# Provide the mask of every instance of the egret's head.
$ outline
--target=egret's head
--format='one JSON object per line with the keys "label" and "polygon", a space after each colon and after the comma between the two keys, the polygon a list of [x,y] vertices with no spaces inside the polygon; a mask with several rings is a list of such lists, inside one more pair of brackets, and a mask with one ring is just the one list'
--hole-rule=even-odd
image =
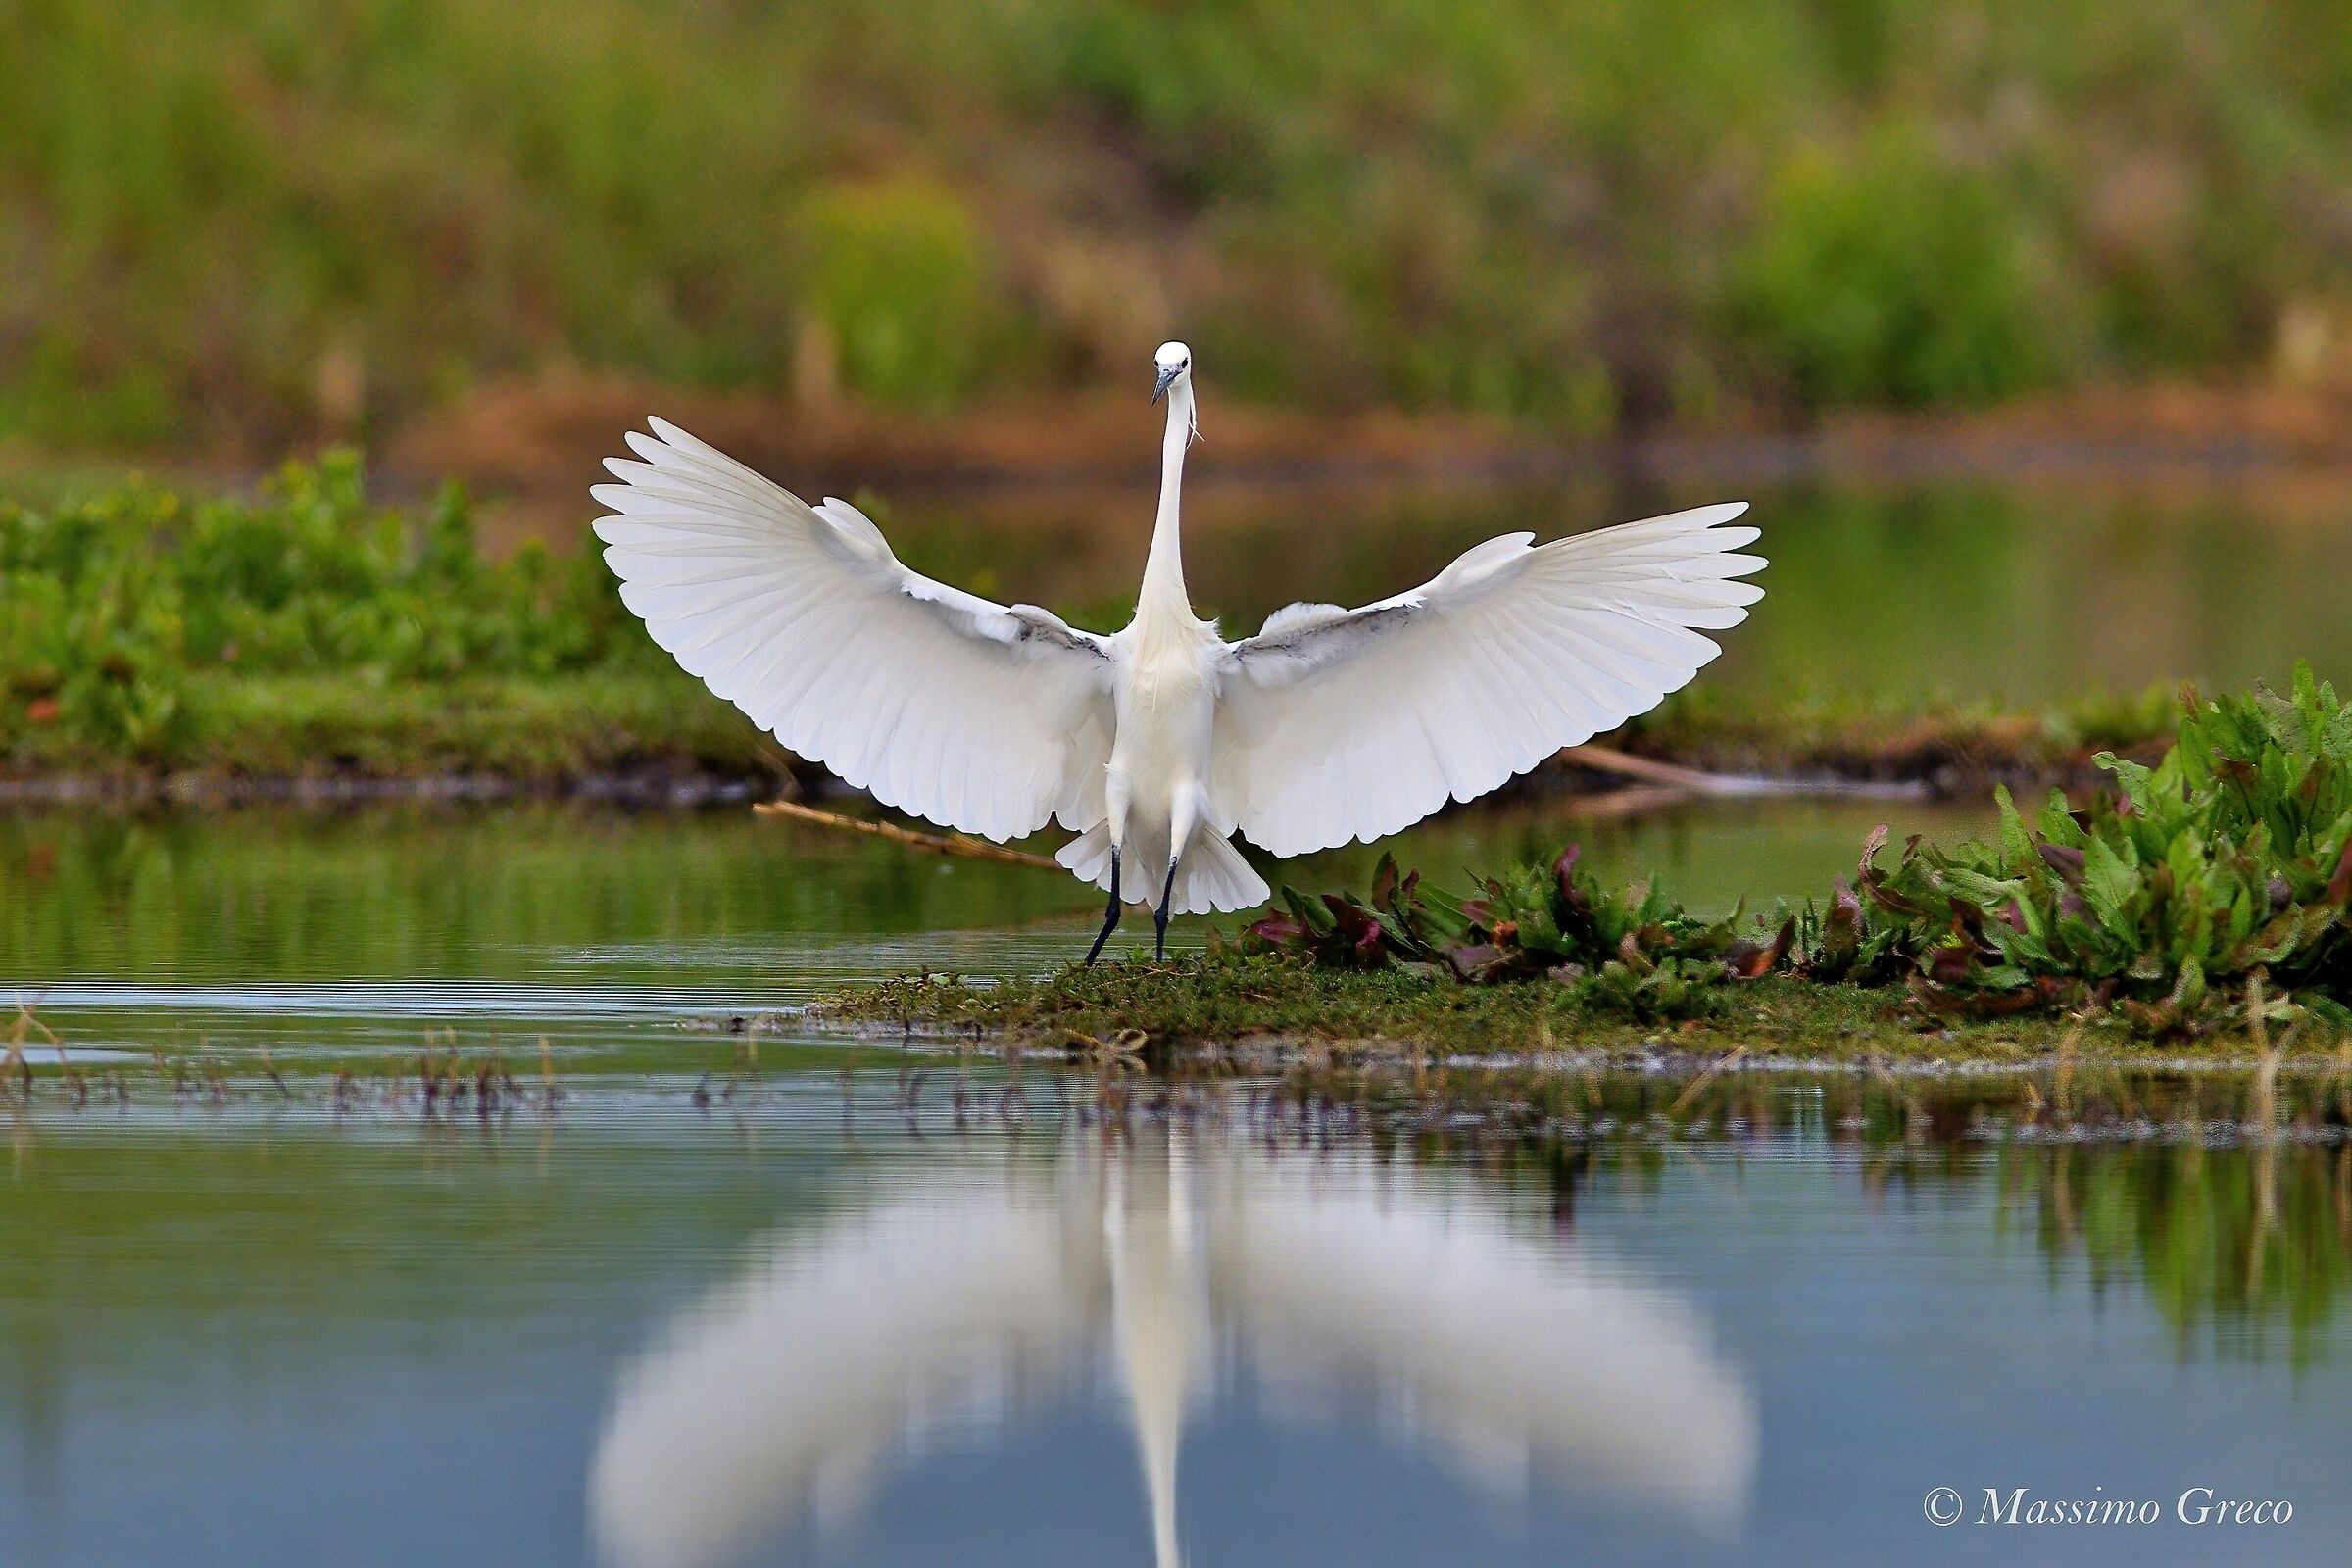
{"label": "egret's head", "polygon": [[1156,378],[1152,400],[1155,404],[1170,388],[1189,375],[1191,365],[1191,353],[1187,345],[1179,341],[1168,341],[1159,346],[1155,353]]}

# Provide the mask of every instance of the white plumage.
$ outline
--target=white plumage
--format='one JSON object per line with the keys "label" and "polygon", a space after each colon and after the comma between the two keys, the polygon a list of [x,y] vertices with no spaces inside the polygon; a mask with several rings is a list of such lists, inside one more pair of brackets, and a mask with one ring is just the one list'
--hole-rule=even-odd
{"label": "white plumage", "polygon": [[1343,1412],[1363,1430],[1416,1439],[1464,1476],[1508,1494],[1540,1477],[1672,1511],[1701,1528],[1728,1528],[1745,1511],[1759,1450],[1755,1393],[1694,1307],[1573,1239],[1542,1242],[1422,1168],[1343,1152],[1281,1160],[1250,1144],[1145,1129],[1132,1139],[1072,1138],[1050,1172],[1032,1160],[928,1174],[924,1189],[802,1226],[751,1250],[743,1273],[689,1309],[620,1373],[588,1474],[588,1515],[603,1555],[623,1568],[701,1568],[741,1560],[805,1516],[844,1521],[887,1479],[889,1460],[1009,1428],[1025,1408],[1060,1404],[1103,1372],[1121,1389],[1150,1504],[1156,1564],[1178,1568],[1178,1470],[1189,1407],[1246,1363],[1259,1384],[1250,1413],[1271,1424],[1311,1425]]}
{"label": "white plumage", "polygon": [[909,571],[865,515],[837,498],[813,508],[665,420],[626,439],[640,461],[608,460],[616,480],[591,492],[612,513],[595,523],[627,604],[678,662],[793,750],[906,812],[995,840],[1020,838],[1055,820],[1079,834],[1056,857],[1081,879],[1112,892],[1102,937],[1115,925],[1126,872],[1164,929],[1167,915],[1250,907],[1268,890],[1231,842],[1234,832],[1282,857],[1395,833],[1451,801],[1471,801],[1553,754],[1648,710],[1721,652],[1706,632],[1739,624],[1762,589],[1740,579],[1762,566],[1740,502],[1698,509],[1538,545],[1524,532],[1476,545],[1422,587],[1359,609],[1296,604],[1271,615],[1256,636],[1230,643],[1192,612],[1182,573],[1179,510],[1183,456],[1197,429],[1189,350],[1174,342],[1158,351],[1159,388],[1170,399],[1158,514],[1134,620],[1113,636],[1081,631],[1035,606],[1001,606]]}

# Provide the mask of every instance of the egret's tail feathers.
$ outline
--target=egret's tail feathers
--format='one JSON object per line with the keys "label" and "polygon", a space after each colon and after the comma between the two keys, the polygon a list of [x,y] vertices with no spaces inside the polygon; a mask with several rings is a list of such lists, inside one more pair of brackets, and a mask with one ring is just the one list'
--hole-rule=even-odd
{"label": "egret's tail feathers", "polygon": [[1204,913],[1244,909],[1262,904],[1270,897],[1270,889],[1230,839],[1204,827],[1198,831],[1177,871],[1171,903],[1176,913]]}
{"label": "egret's tail feathers", "polygon": [[[1170,900],[1173,913],[1194,914],[1247,909],[1266,901],[1271,891],[1231,841],[1204,827],[1197,831],[1178,868]],[[1122,891],[1130,900],[1156,908],[1165,862],[1164,852],[1156,845],[1146,845],[1131,837],[1122,850]],[[1054,858],[1081,880],[1107,890],[1110,879],[1110,842],[1107,824],[1098,823],[1061,848]]]}
{"label": "egret's tail feathers", "polygon": [[1110,877],[1110,845],[1107,824],[1099,822],[1056,851],[1054,858],[1080,880],[1107,890]]}

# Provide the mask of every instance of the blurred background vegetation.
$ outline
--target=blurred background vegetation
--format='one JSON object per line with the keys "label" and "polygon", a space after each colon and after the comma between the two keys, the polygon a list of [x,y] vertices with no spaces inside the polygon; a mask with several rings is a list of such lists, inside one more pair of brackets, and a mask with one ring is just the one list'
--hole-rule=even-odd
{"label": "blurred background vegetation", "polygon": [[789,8],[708,0],[0,0],[0,430],[47,446],[168,446],[267,454],[323,435],[368,438],[493,376],[579,368],[927,414],[1131,378],[1141,349],[1174,329],[1197,342],[1228,394],[1261,402],[1474,411],[1579,432],[1857,405],[1946,406],[2068,384],[2163,376],[2337,376],[2352,358],[2352,34],[2339,0],[1359,0],[1344,13],[1278,0],[863,0]]}

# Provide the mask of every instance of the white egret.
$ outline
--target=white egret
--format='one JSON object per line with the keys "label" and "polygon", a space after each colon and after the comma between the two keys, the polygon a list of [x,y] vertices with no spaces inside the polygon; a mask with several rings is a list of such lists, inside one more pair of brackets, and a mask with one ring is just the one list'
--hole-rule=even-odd
{"label": "white egret", "polygon": [[1508,533],[1473,547],[1423,586],[1357,609],[1297,603],[1270,615],[1257,635],[1229,643],[1192,610],[1183,575],[1179,512],[1183,458],[1198,429],[1190,349],[1173,341],[1158,348],[1154,400],[1168,400],[1157,514],[1132,623],[1111,636],[1080,630],[1035,605],[999,605],[909,571],[864,514],[835,497],[814,508],[663,419],[626,437],[641,461],[607,460],[616,479],[591,492],[612,513],[595,523],[627,604],[681,664],[796,752],[904,811],[994,840],[1017,839],[1056,820],[1079,835],[1055,858],[1110,897],[1091,963],[1120,920],[1125,871],[1141,869],[1162,956],[1168,915],[1249,908],[1269,892],[1230,840],[1235,832],[1282,858],[1396,832],[1453,801],[1471,801],[1554,754],[1648,710],[1721,652],[1705,632],[1739,624],[1762,589],[1740,579],[1763,566],[1739,503],[1711,506],[1535,545],[1532,532]]}

